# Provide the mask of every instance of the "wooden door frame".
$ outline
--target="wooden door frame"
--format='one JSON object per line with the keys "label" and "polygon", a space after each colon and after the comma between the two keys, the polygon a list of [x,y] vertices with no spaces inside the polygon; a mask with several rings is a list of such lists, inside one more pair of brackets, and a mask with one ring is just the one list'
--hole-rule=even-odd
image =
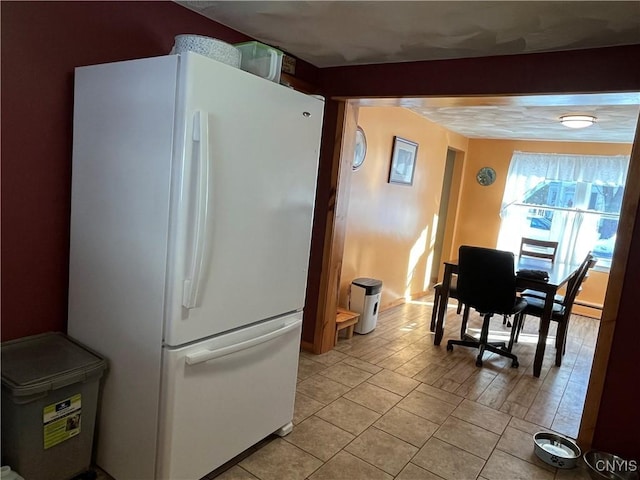
{"label": "wooden door frame", "polygon": [[358,109],[354,102],[339,100],[328,100],[335,103],[326,112],[335,112],[337,118],[329,120],[329,124],[335,123],[332,152],[326,155],[330,163],[329,194],[326,209],[326,221],[322,245],[322,252],[320,282],[315,309],[315,320],[313,338],[311,343],[303,341],[303,347],[317,354],[326,353],[334,347],[336,326],[336,319],[344,245],[353,156],[355,151],[355,143]]}
{"label": "wooden door frame", "polygon": [[[627,182],[624,193],[619,221],[616,244],[609,274],[609,278],[591,371],[578,437],[578,443],[584,448],[591,448],[602,398],[614,335],[629,257],[633,233],[636,225],[640,202],[640,182]],[[627,179],[640,179],[640,117],[636,129],[627,175]]]}

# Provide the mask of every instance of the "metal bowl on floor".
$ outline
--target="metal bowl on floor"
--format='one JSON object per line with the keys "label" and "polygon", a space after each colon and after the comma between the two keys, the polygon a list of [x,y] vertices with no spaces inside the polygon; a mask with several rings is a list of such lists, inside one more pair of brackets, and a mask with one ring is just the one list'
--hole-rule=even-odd
{"label": "metal bowl on floor", "polygon": [[581,457],[581,451],[577,444],[572,440],[561,435],[549,432],[539,432],[534,435],[534,450],[536,455],[544,462],[552,466],[563,469],[569,469],[575,467],[579,458]]}
{"label": "metal bowl on floor", "polygon": [[639,476],[638,472],[640,466],[637,462],[626,460],[613,454],[608,453],[595,450],[590,450],[584,454],[584,458],[590,477],[594,480],[638,480]]}

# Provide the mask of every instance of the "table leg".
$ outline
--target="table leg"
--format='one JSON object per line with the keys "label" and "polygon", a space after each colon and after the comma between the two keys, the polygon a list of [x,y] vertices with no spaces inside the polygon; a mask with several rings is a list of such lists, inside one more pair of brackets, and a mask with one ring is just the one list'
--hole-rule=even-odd
{"label": "table leg", "polygon": [[450,284],[452,273],[452,267],[448,264],[445,263],[445,267],[441,291],[441,294],[438,307],[438,315],[436,325],[434,340],[434,345],[440,345],[443,337],[446,312],[447,308]]}
{"label": "table leg", "polygon": [[535,355],[533,374],[536,378],[540,376],[546,346],[546,342],[550,325],[554,300],[554,292],[547,292],[543,312],[540,321],[540,326],[538,342]]}

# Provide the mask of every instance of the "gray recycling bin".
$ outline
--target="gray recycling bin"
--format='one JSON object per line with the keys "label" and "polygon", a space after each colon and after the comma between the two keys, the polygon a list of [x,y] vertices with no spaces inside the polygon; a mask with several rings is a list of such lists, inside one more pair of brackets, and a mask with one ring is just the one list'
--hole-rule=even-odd
{"label": "gray recycling bin", "polygon": [[100,380],[106,368],[106,359],[62,333],[51,332],[1,343],[2,461],[28,480],[65,480],[84,473],[90,473],[94,431]]}
{"label": "gray recycling bin", "polygon": [[355,326],[354,331],[359,334],[365,334],[374,330],[377,324],[378,313],[382,287],[382,281],[371,278],[358,278],[353,280],[350,287],[349,304],[349,310],[360,313],[360,318],[358,322]]}

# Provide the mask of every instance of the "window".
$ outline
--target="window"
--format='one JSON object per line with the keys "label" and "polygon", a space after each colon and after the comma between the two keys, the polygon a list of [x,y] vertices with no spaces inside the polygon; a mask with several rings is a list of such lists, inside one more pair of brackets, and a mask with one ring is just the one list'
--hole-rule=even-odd
{"label": "window", "polygon": [[509,170],[501,214],[502,218],[498,248],[518,252],[521,237],[559,241],[558,256],[560,261],[578,262],[588,251],[592,251],[598,260],[597,267],[609,268],[613,254],[629,158],[628,156],[595,156],[539,154],[515,152]]}

